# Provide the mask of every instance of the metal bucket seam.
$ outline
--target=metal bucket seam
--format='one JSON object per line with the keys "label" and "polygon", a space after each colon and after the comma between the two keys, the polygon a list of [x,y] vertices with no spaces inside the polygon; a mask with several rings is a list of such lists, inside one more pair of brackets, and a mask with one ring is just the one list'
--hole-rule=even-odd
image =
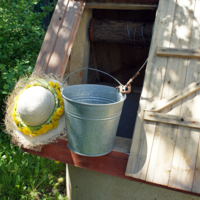
{"label": "metal bucket seam", "polygon": [[112,117],[100,119],[93,119],[80,117],[69,112],[65,111],[67,113],[71,116],[73,116],[75,118],[86,120],[94,121],[99,120],[97,121],[101,120],[99,121],[105,121],[114,119],[120,116],[121,115],[121,111],[119,114]]}

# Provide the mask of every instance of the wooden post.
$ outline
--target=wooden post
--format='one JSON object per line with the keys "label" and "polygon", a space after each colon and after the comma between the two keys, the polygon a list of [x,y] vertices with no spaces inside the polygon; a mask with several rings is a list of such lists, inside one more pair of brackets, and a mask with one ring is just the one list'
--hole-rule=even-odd
{"label": "wooden post", "polygon": [[[82,16],[81,20],[75,39],[72,49],[69,65],[69,73],[71,73],[75,71],[76,70],[83,68],[88,68],[89,63],[90,45],[88,29],[89,31],[89,25],[92,18],[92,9],[85,9]],[[68,81],[70,85],[85,83],[87,83],[87,70],[83,70],[85,71],[80,71],[70,76]]]}

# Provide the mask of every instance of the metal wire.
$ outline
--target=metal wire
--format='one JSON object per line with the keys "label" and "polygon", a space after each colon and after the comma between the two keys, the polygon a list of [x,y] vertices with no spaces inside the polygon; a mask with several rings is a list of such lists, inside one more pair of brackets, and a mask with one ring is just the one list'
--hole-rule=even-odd
{"label": "metal wire", "polygon": [[134,44],[136,47],[135,40],[135,36],[138,24],[138,22],[137,22],[134,32]]}
{"label": "metal wire", "polygon": [[126,84],[125,87],[126,87],[132,83],[135,78],[139,75],[139,73],[145,65],[147,63],[148,59],[148,57],[140,68],[134,75]]}
{"label": "metal wire", "polygon": [[141,32],[143,40],[146,45],[147,46],[148,46],[146,42],[144,37],[143,30],[144,20],[141,27]]}
{"label": "metal wire", "polygon": [[127,31],[129,38],[130,41],[132,45],[133,45],[130,34],[131,32],[132,26],[129,31],[128,20],[127,21]]}
{"label": "metal wire", "polygon": [[[133,25],[129,28],[129,26],[128,22],[129,22],[127,19],[127,32],[131,45],[132,45],[136,46],[136,32],[138,24],[138,23],[136,20],[137,23],[134,30],[134,39],[132,42],[131,36],[131,32]],[[144,20],[141,27],[141,32],[142,38],[146,46],[150,46],[146,43],[145,39],[144,34]],[[144,48],[144,47],[140,48],[137,48],[140,50]],[[133,23],[135,23],[134,20]]]}
{"label": "metal wire", "polygon": [[83,68],[75,71],[69,74],[64,80],[62,84],[61,92],[62,90],[63,92],[63,88],[64,84],[69,77],[73,74],[79,71],[85,70],[87,69],[100,72],[105,74],[111,77],[112,78],[121,85],[121,86],[126,87],[131,84],[134,79],[139,75],[139,73],[145,65],[147,63],[148,59],[148,57],[146,60],[140,68],[134,75],[126,84],[127,85],[124,85],[121,83],[115,78],[109,74],[100,70],[92,68]]}
{"label": "metal wire", "polygon": [[63,91],[63,86],[66,80],[73,74],[79,71],[86,70],[87,69],[100,72],[105,74],[111,77],[112,78],[121,85],[123,86],[123,84],[121,83],[115,78],[109,74],[100,70],[99,70],[92,68],[84,68],[77,70],[69,74],[64,80],[62,84],[62,89]]}

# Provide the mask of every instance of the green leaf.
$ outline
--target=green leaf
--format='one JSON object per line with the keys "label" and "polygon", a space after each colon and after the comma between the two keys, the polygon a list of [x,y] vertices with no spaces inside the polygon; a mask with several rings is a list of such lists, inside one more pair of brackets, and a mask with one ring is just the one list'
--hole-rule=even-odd
{"label": "green leaf", "polygon": [[4,84],[3,88],[6,90],[9,89],[9,85],[8,84]]}
{"label": "green leaf", "polygon": [[7,83],[11,84],[12,81],[9,79],[8,78]]}

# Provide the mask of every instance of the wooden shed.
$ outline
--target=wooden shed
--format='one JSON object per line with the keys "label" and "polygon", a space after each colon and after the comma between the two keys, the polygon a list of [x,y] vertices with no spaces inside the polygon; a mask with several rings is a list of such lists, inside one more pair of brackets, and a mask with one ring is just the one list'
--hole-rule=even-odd
{"label": "wooden shed", "polygon": [[[200,55],[200,0],[90,0],[86,1],[80,0],[59,0],[56,7],[35,66],[35,70],[41,70],[47,73],[53,73],[63,78],[75,70],[88,67],[102,70],[112,75],[124,84],[128,81],[148,58],[147,66],[142,70],[137,78],[132,82],[132,90],[125,103],[116,138],[114,148],[109,154],[99,157],[86,157],[73,153],[67,146],[67,138],[59,138],[57,142],[32,149],[21,149],[26,152],[62,162],[67,164],[67,190],[69,199],[74,199],[75,192],[77,200],[92,199],[165,199],[199,199],[200,193],[200,102],[200,65],[199,61]],[[89,70],[87,74],[78,72],[69,78],[69,84],[93,83],[117,86],[114,82],[104,75]]]}

